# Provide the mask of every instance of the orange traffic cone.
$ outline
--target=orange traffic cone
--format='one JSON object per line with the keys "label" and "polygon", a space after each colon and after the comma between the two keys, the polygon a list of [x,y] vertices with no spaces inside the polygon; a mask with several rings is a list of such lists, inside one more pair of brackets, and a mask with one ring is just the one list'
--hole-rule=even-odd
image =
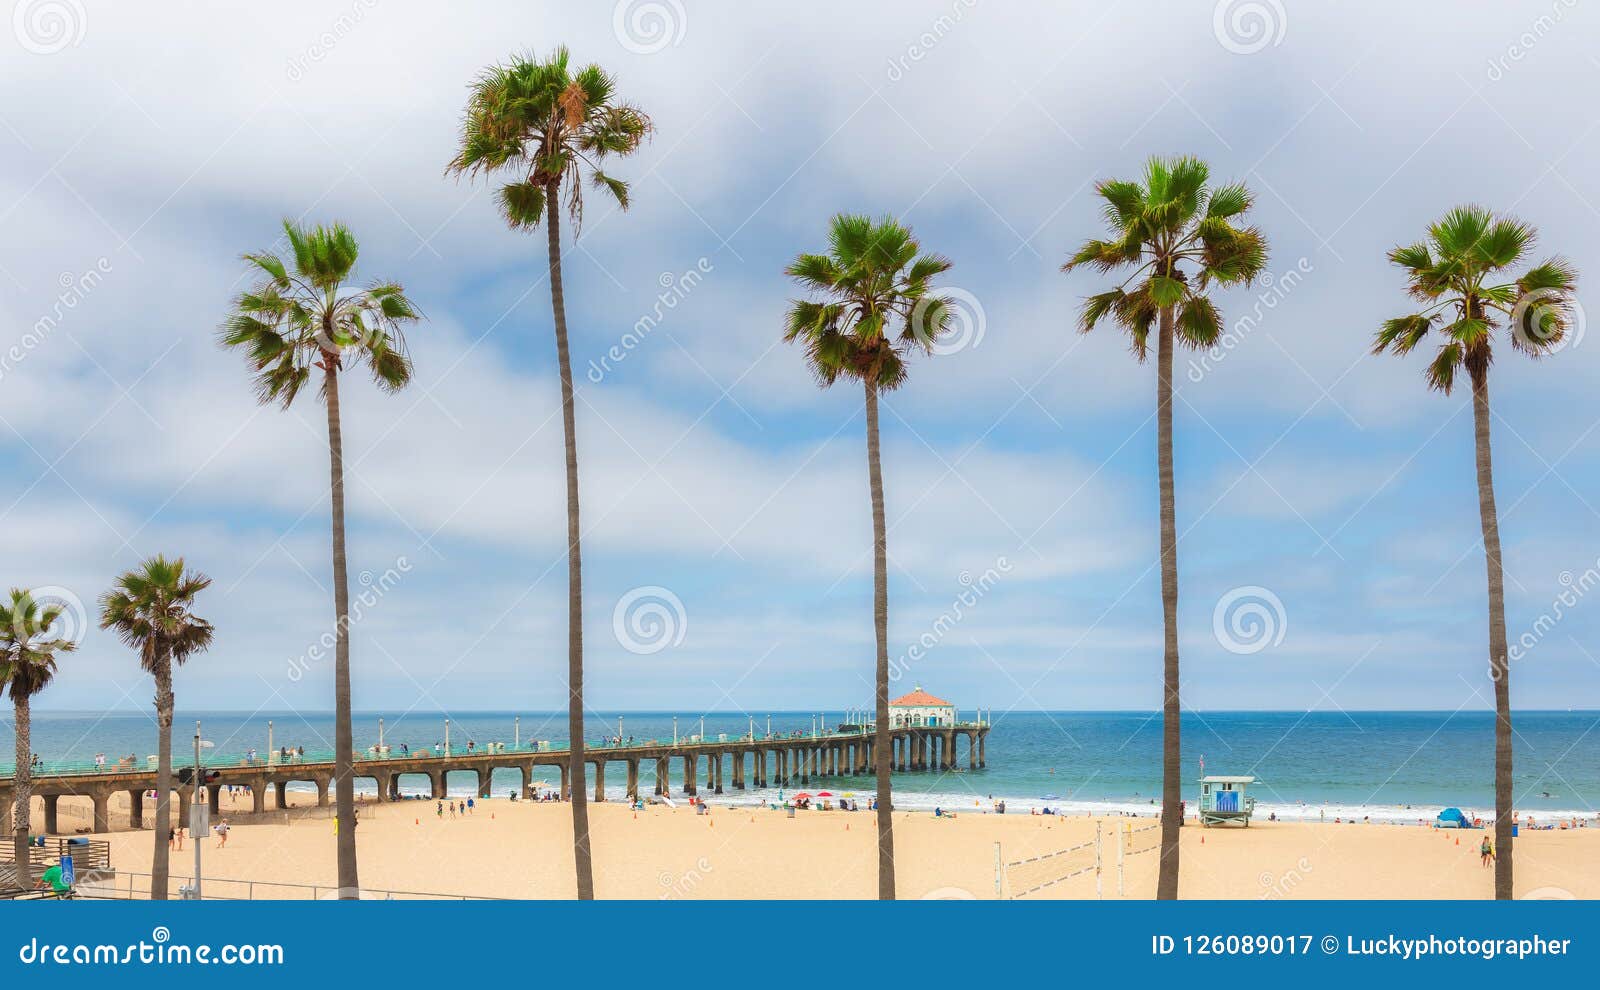
{"label": "orange traffic cone", "polygon": [[420,825],[420,819],[418,818],[414,820],[414,824],[419,825]]}
{"label": "orange traffic cone", "polygon": [[1459,838],[1460,837],[1456,837],[1455,841],[1455,845],[1458,846],[1460,845]]}
{"label": "orange traffic cone", "polygon": [[1203,833],[1200,842],[1201,845],[1205,844],[1205,837]]}

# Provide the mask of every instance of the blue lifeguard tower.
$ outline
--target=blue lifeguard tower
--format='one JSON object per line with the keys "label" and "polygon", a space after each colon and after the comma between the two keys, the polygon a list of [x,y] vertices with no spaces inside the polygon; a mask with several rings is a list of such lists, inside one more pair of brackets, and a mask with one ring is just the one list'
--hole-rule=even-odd
{"label": "blue lifeguard tower", "polygon": [[1198,809],[1199,821],[1202,827],[1218,824],[1240,823],[1247,828],[1255,805],[1255,799],[1246,793],[1247,787],[1257,780],[1252,776],[1205,776],[1200,779],[1201,791]]}

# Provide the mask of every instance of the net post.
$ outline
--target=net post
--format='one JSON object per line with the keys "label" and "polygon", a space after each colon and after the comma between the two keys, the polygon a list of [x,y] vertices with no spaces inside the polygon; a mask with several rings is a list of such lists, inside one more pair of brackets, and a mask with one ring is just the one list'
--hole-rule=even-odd
{"label": "net post", "polygon": [[1117,844],[1117,890],[1119,898],[1125,898],[1125,883],[1124,879],[1125,865],[1125,853],[1127,842],[1131,840],[1131,824],[1125,823],[1125,832],[1119,833]]}
{"label": "net post", "polygon": [[1095,849],[1095,880],[1097,900],[1103,900],[1102,861],[1102,822],[1097,819],[1096,824]]}

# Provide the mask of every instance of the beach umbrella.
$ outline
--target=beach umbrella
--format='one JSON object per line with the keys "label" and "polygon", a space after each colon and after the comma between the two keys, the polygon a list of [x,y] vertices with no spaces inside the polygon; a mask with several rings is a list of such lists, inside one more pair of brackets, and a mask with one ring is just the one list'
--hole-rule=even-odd
{"label": "beach umbrella", "polygon": [[832,793],[828,791],[820,791],[817,796],[820,797],[833,797]]}
{"label": "beach umbrella", "polygon": [[811,795],[805,792],[801,792],[791,796],[791,800],[809,799]]}

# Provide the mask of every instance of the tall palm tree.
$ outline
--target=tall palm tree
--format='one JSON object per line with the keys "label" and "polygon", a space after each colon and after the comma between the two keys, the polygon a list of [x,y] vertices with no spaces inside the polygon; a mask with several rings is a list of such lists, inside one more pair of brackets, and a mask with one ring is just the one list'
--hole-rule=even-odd
{"label": "tall palm tree", "polygon": [[876,638],[875,763],[879,849],[879,899],[891,900],[896,897],[890,778],[891,738],[888,707],[888,608],[886,530],[880,452],[878,400],[880,392],[895,389],[907,381],[907,359],[917,351],[927,352],[949,330],[953,313],[947,302],[931,292],[931,280],[950,269],[953,263],[938,254],[924,254],[908,228],[888,216],[878,222],[861,215],[836,215],[830,223],[828,253],[798,255],[785,273],[822,301],[796,300],[787,311],[784,340],[803,344],[810,369],[821,387],[827,388],[843,377],[860,383],[864,391],[870,495],[874,530],[874,618]]}
{"label": "tall palm tree", "polygon": [[1078,327],[1086,334],[1108,316],[1129,334],[1133,353],[1141,363],[1146,359],[1152,329],[1157,335],[1157,401],[1161,584],[1164,622],[1162,832],[1157,897],[1177,898],[1181,817],[1180,683],[1177,626],[1177,569],[1172,424],[1172,365],[1175,346],[1203,349],[1212,346],[1222,332],[1222,316],[1207,293],[1211,285],[1250,285],[1266,263],[1266,242],[1257,228],[1241,225],[1253,198],[1242,182],[1208,188],[1209,166],[1194,157],[1150,158],[1141,180],[1106,180],[1096,185],[1111,238],[1088,240],[1062,267],[1067,272],[1085,264],[1100,272],[1128,272],[1118,287],[1086,298]]}
{"label": "tall palm tree", "polygon": [[119,576],[111,589],[101,597],[101,628],[113,630],[126,645],[138,650],[140,666],[155,677],[158,733],[157,801],[151,888],[151,899],[167,899],[169,863],[170,793],[172,785],[171,730],[175,703],[172,681],[173,669],[212,645],[213,625],[193,613],[196,596],[211,584],[211,579],[198,572],[186,570],[184,560],[157,555],[143,561],[140,566]]}
{"label": "tall palm tree", "polygon": [[576,235],[582,220],[584,176],[625,210],[629,204],[629,184],[600,170],[606,157],[632,155],[654,128],[648,115],[617,98],[615,80],[596,64],[572,70],[564,46],[544,60],[523,54],[486,70],[473,84],[463,118],[460,148],[445,170],[456,175],[504,174],[508,177],[497,193],[502,218],[514,230],[535,230],[542,222],[546,229],[548,266],[561,391],[565,449],[569,578],[568,655],[571,806],[574,829],[574,855],[578,898],[593,899],[593,870],[585,788],[580,525],[574,400],[562,277],[560,223],[562,196]]}
{"label": "tall palm tree", "polygon": [[1449,395],[1464,368],[1470,382],[1474,415],[1476,471],[1481,530],[1487,573],[1489,670],[1495,693],[1496,899],[1513,897],[1513,770],[1512,730],[1502,562],[1491,460],[1488,373],[1493,360],[1493,331],[1505,327],[1512,349],[1536,358],[1560,348],[1573,317],[1571,306],[1578,273],[1567,261],[1555,256],[1527,268],[1518,278],[1508,271],[1523,261],[1536,244],[1536,229],[1515,218],[1495,215],[1480,206],[1458,206],[1429,227],[1427,240],[1389,251],[1389,260],[1406,271],[1409,295],[1424,306],[1421,311],[1385,321],[1374,338],[1373,353],[1408,354],[1434,331],[1441,342],[1425,373],[1428,387]]}
{"label": "tall palm tree", "polygon": [[[402,331],[422,317],[398,283],[379,281],[362,288],[350,284],[359,253],[358,241],[344,224],[306,228],[287,220],[282,225],[293,255],[287,262],[268,252],[243,255],[262,280],[235,300],[233,311],[218,332],[222,346],[244,350],[253,375],[258,401],[290,407],[316,368],[321,374],[320,391],[326,407],[330,471],[332,551],[335,624],[335,785],[337,818],[348,826],[354,819],[349,629],[349,596],[346,547],[343,451],[340,405],[340,372],[364,363],[380,391],[397,392],[409,383],[413,371]],[[354,827],[337,829],[337,871],[341,899],[360,896]]]}
{"label": "tall palm tree", "polygon": [[8,687],[14,705],[16,757],[13,792],[14,860],[13,880],[19,889],[27,889],[32,884],[29,837],[32,774],[31,725],[31,699],[49,684],[57,670],[56,655],[76,650],[77,642],[51,635],[51,629],[65,614],[65,606],[58,604],[37,602],[29,591],[11,588],[9,603],[0,602],[0,688]]}

